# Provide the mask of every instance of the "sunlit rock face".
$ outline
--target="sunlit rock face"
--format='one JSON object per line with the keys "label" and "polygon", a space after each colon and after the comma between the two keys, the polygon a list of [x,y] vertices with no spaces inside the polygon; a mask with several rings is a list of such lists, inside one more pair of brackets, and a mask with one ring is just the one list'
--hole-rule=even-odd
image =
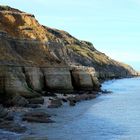
{"label": "sunlit rock face", "polygon": [[39,92],[43,90],[44,88],[44,83],[43,79],[44,81],[43,77],[44,79],[43,75],[44,76],[40,68],[36,67],[24,67],[24,73],[26,78],[26,82],[27,82],[29,87],[34,90],[36,91],[40,91]]}
{"label": "sunlit rock face", "polygon": [[[0,83],[0,92],[4,93],[17,94],[22,95],[27,97],[36,95],[36,92],[40,92],[44,90],[60,90],[87,89],[98,90],[100,86],[97,78],[105,79],[110,78],[116,78],[137,75],[137,73],[129,66],[125,64],[120,63],[113,60],[104,54],[95,49],[91,42],[83,41],[77,39],[66,32],[61,30],[55,29],[50,28],[42,25],[35,19],[34,15],[29,14],[13,8],[6,6],[0,6],[0,65],[4,66],[5,70],[1,67],[2,71],[4,71],[0,73],[1,78]],[[6,80],[1,80],[4,76]],[[81,67],[80,69],[77,67]]]}
{"label": "sunlit rock face", "polygon": [[95,73],[96,73],[94,68],[84,67],[76,67],[72,69],[71,72],[72,79],[73,85],[75,89],[88,89],[93,90],[91,89],[98,90],[99,90],[100,86],[100,85],[97,78]]}
{"label": "sunlit rock face", "polygon": [[1,66],[0,69],[0,84],[1,82],[0,87],[1,96],[5,95],[6,93],[6,96],[10,97],[10,98],[17,95],[21,95],[21,96],[29,98],[32,97],[36,96],[37,94],[32,92],[29,88],[27,84],[26,79],[21,67]]}
{"label": "sunlit rock face", "polygon": [[43,68],[45,78],[46,88],[50,90],[73,90],[72,82],[69,68]]}

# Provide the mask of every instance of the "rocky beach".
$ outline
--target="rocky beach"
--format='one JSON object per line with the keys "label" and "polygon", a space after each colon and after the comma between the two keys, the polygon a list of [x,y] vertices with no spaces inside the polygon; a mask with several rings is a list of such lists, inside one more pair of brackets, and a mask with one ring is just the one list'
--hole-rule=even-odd
{"label": "rocky beach", "polygon": [[[35,124],[47,124],[56,123],[54,118],[55,114],[55,108],[66,106],[72,107],[82,101],[94,99],[101,94],[109,93],[101,89],[101,82],[106,80],[138,76],[138,73],[130,66],[126,64],[115,61],[103,53],[95,49],[92,43],[79,40],[68,33],[64,31],[47,27],[42,25],[36,20],[34,15],[6,6],[0,6],[0,130],[1,128],[0,138],[4,140],[15,140],[15,136],[19,140],[46,140],[46,137],[34,137],[28,126],[32,123]],[[54,112],[50,111],[54,109]]]}

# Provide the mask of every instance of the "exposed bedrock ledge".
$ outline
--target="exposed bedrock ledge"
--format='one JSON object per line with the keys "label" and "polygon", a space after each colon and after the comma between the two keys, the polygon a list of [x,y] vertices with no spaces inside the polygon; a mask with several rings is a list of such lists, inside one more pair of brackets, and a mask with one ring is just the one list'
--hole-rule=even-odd
{"label": "exposed bedrock ledge", "polygon": [[72,80],[73,86],[75,89],[79,89],[98,90],[100,89],[100,83],[98,81],[97,77],[95,76],[96,74],[94,68],[82,67],[84,68],[80,67],[75,67],[77,68],[73,68],[71,71]]}
{"label": "exposed bedrock ledge", "polygon": [[68,68],[44,68],[42,69],[45,77],[46,88],[50,90],[73,90],[72,82],[70,73],[70,69]]}
{"label": "exposed bedrock ledge", "polygon": [[46,68],[30,67],[26,67],[6,66],[1,66],[0,69],[0,92],[1,97],[12,97],[18,95],[20,95],[26,98],[32,98],[36,97],[40,95],[38,92],[50,90],[54,91],[59,90],[67,91],[71,91],[75,89],[80,90],[84,89],[89,90],[99,90],[100,86],[100,85],[97,78],[95,77],[95,73],[94,69],[90,68],[63,68]]}
{"label": "exposed bedrock ledge", "polygon": [[26,80],[28,87],[36,91],[40,91],[39,92],[43,90],[45,88],[44,85],[44,76],[40,68],[34,67],[25,67],[24,66],[23,71],[25,75]]}
{"label": "exposed bedrock ledge", "polygon": [[138,76],[138,73],[134,71],[131,71],[131,73],[127,71],[123,71],[122,69],[122,71],[118,70],[118,72],[112,72],[114,71],[110,72],[112,70],[107,70],[109,71],[102,71],[96,72],[96,77],[100,80],[104,80],[102,81],[109,79],[115,79],[122,78],[133,77]]}
{"label": "exposed bedrock ledge", "polygon": [[22,70],[22,67],[13,67],[1,66],[0,69],[0,89],[1,95],[0,93],[1,99],[4,97],[12,98],[13,96],[20,95],[27,98],[31,98],[37,96],[39,96],[39,94],[35,92],[34,92],[29,88],[25,79],[25,76]]}

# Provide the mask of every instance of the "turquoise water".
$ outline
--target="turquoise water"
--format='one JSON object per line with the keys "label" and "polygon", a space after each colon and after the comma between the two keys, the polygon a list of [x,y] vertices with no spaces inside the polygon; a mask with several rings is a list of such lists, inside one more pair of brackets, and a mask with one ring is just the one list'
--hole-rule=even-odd
{"label": "turquoise water", "polygon": [[[70,107],[66,105],[58,109],[46,110],[53,115],[53,119],[57,123],[49,124],[35,124],[37,123],[28,124],[29,131],[27,135],[35,135],[43,137],[47,136],[49,140],[140,140],[140,78],[134,78],[130,79],[125,79],[110,81],[104,83],[102,88],[112,91],[114,93],[102,95],[97,98],[96,99],[79,103],[74,107]],[[41,108],[44,109],[46,108]]]}

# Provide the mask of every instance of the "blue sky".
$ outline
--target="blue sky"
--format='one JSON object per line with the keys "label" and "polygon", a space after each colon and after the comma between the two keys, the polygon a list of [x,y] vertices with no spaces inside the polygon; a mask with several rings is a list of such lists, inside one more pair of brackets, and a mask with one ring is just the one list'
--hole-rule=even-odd
{"label": "blue sky", "polygon": [[140,70],[140,38],[139,40],[140,34],[140,0],[68,0],[23,0],[25,1],[17,0],[1,0],[0,4],[4,5],[8,5],[13,7],[18,8],[29,13],[34,14],[41,24],[60,29],[67,31],[79,39],[84,40],[91,41],[97,49],[105,53],[111,57],[115,59],[132,65],[135,69]]}

